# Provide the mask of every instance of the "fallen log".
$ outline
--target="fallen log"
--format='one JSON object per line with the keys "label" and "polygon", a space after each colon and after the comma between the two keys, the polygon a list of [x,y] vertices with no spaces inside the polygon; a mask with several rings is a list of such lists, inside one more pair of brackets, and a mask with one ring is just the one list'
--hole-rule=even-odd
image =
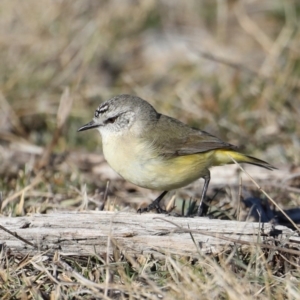
{"label": "fallen log", "polygon": [[142,215],[124,212],[90,211],[83,211],[79,212],[55,212],[48,214],[35,214],[23,217],[2,217],[0,221],[1,227],[0,242],[11,250],[26,254],[32,254],[44,251],[53,253],[58,250],[63,255],[84,255],[112,253],[113,249],[107,245],[114,245],[129,254],[151,254],[155,257],[165,253],[194,256],[198,255],[200,250],[203,253],[219,253],[235,245],[244,244],[266,243],[273,246],[275,239],[287,242],[293,237],[294,231],[284,226],[274,226],[268,223],[258,223],[218,220],[197,217],[193,218],[182,218],[149,213]]}

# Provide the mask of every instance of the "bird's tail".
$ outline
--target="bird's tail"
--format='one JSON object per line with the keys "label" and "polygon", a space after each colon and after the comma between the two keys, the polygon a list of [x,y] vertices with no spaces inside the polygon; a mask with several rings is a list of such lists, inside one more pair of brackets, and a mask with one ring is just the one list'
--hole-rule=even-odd
{"label": "bird's tail", "polygon": [[214,157],[217,164],[217,165],[230,164],[235,162],[230,158],[233,158],[236,162],[241,163],[246,163],[259,166],[270,170],[277,169],[265,161],[264,161],[251,156],[246,155],[236,151],[230,150],[218,149],[220,150],[215,150],[215,157]]}

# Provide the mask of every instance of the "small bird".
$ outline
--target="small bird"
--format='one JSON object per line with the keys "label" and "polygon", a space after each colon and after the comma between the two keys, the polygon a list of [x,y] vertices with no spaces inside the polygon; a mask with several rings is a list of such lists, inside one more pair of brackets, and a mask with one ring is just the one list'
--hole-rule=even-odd
{"label": "small bird", "polygon": [[159,204],[168,191],[183,187],[200,178],[204,178],[204,184],[199,205],[197,211],[197,215],[201,216],[203,212],[202,204],[206,194],[210,180],[210,167],[234,163],[231,158],[240,163],[247,163],[259,166],[271,170],[276,168],[264,161],[238,152],[236,147],[204,131],[190,127],[176,119],[159,113],[146,101],[136,96],[123,94],[112,98],[101,104],[96,110],[92,121],[77,130],[82,131],[97,128],[102,138],[104,157],[112,168],[121,176],[128,181],[138,186],[164,192],[146,208],[138,210],[140,212],[149,211],[155,208],[159,213],[164,211]]}

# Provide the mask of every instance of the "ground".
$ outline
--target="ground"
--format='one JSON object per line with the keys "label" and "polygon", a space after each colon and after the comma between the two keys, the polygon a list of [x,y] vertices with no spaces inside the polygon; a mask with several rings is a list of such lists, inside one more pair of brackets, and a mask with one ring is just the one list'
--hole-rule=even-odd
{"label": "ground", "polygon": [[[235,171],[228,177],[226,166],[215,172],[208,195],[213,201],[209,213],[213,218],[256,221],[258,217],[250,214],[249,204],[257,203],[269,221],[281,222],[296,230],[278,211],[268,196],[285,210],[296,212],[296,224],[299,204],[300,84],[299,76],[300,54],[300,7],[297,1],[272,0],[248,1],[96,1],[5,0],[0,2],[0,185],[1,215],[15,217],[58,210],[70,211],[102,209],[116,211],[126,208],[134,214],[138,208],[158,196],[157,192],[144,190],[122,180],[109,167],[103,160],[100,135],[94,131],[78,134],[77,129],[91,120],[98,105],[103,101],[118,94],[127,93],[137,95],[147,100],[160,112],[179,119],[187,124],[207,131],[232,144],[239,146],[243,152],[267,161],[279,169],[269,175],[259,169],[250,172],[261,188],[252,183],[248,176]],[[231,249],[217,256],[200,256],[196,259],[167,256],[159,261],[147,256],[142,260],[117,255],[108,259],[96,255],[60,258],[58,253],[44,263],[39,257],[11,252],[3,246],[0,267],[0,294],[3,299],[91,299],[129,298],[200,299],[246,299],[295,299],[299,299],[299,255],[286,255],[276,251]],[[199,200],[202,183],[198,182],[169,196],[165,205],[173,198],[177,207],[173,212],[182,213],[182,205],[187,209],[190,200]],[[106,287],[102,283],[110,283],[111,289]]]}

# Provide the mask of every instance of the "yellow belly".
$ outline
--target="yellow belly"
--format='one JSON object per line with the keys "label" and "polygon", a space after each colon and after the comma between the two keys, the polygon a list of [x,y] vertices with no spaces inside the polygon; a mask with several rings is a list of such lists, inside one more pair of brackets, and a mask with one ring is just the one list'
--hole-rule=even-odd
{"label": "yellow belly", "polygon": [[115,142],[111,136],[108,143],[103,143],[104,156],[112,168],[125,179],[141,187],[157,190],[170,190],[182,187],[202,177],[207,173],[207,169],[211,164],[211,158],[213,151],[212,152],[167,158],[160,156],[148,145],[134,142],[127,136],[123,142],[118,136]]}
{"label": "yellow belly", "polygon": [[180,188],[189,184],[197,179],[202,177],[207,174],[207,168],[210,164],[210,153],[204,153],[200,154],[196,154],[176,157],[168,159],[160,157],[153,161],[149,161],[149,163],[145,167],[148,180],[146,187],[151,189],[164,190],[170,190]]}

